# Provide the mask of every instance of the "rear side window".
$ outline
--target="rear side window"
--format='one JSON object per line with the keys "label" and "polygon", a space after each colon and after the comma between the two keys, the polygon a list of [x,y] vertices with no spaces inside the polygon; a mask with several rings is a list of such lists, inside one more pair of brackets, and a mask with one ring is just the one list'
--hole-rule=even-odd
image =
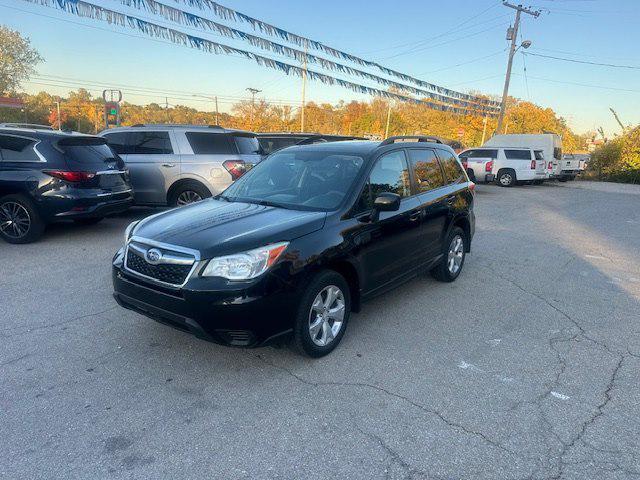
{"label": "rear side window", "polygon": [[235,152],[229,138],[226,134],[202,132],[188,132],[185,134],[194,154],[234,154]]}
{"label": "rear side window", "polygon": [[257,154],[261,153],[261,149],[257,137],[253,136],[239,135],[233,135],[239,154]]}
{"label": "rear side window", "polygon": [[446,180],[449,185],[466,181],[466,175],[461,165],[455,156],[455,155],[450,152],[439,149],[438,153],[441,159],[442,166],[445,173]]}
{"label": "rear side window", "polygon": [[436,155],[434,151],[430,149],[409,149],[408,152],[410,163],[415,174],[416,182],[419,194],[444,186],[445,184],[441,169]]}
{"label": "rear side window", "polygon": [[17,137],[6,135],[0,135],[0,159],[9,162],[31,162],[40,161],[40,157],[36,153],[34,149],[35,145],[38,142],[35,140],[21,137]]}
{"label": "rear side window", "polygon": [[544,156],[543,151],[539,150],[535,150],[537,151],[534,151],[534,155],[536,160],[544,160]]}
{"label": "rear side window", "polygon": [[507,159],[512,160],[531,160],[531,152],[528,150],[515,150],[505,149],[505,155]]}
{"label": "rear side window", "polygon": [[497,159],[498,151],[493,149],[482,149],[480,150],[471,150],[464,152],[459,155],[460,158],[486,158]]}
{"label": "rear side window", "polygon": [[131,146],[127,142],[128,132],[118,132],[114,133],[105,134],[104,137],[116,153],[121,154],[126,154],[133,153]]}
{"label": "rear side window", "polygon": [[395,193],[403,197],[411,196],[409,171],[405,155],[403,150],[397,150],[389,153],[381,157],[377,162],[370,174],[371,196],[371,200],[375,199],[380,193],[386,192]]}
{"label": "rear side window", "polygon": [[172,154],[173,152],[168,132],[139,131],[141,132],[131,132],[129,137],[127,140],[127,149],[129,154]]}

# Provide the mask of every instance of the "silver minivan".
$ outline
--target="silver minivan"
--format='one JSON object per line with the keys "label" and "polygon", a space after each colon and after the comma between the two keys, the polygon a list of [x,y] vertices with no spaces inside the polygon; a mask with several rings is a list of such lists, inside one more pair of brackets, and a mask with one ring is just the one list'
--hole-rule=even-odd
{"label": "silver minivan", "polygon": [[166,125],[136,125],[129,127],[119,127],[102,131],[99,135],[107,139],[110,146],[120,155],[129,170],[136,205],[159,205],[179,206],[195,202],[220,193],[262,158],[260,145],[254,133],[212,126]]}

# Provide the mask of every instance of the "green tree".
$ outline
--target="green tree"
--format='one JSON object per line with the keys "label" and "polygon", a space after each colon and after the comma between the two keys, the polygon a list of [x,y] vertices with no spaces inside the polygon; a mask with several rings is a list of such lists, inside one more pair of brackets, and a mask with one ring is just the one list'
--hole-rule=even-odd
{"label": "green tree", "polygon": [[30,40],[21,36],[19,32],[10,29],[4,26],[0,26],[0,94],[6,94],[15,92],[20,86],[22,82],[28,79],[35,71],[34,66],[44,60],[35,49],[31,47]]}

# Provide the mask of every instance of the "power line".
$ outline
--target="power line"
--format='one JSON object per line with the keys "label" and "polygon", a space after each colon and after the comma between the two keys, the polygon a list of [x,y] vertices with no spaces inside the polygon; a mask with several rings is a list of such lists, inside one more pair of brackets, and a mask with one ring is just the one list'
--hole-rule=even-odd
{"label": "power line", "polygon": [[595,62],[565,58],[548,55],[538,54],[526,52],[527,53],[523,52],[524,55],[530,55],[545,58],[575,63],[602,66],[627,69],[640,70],[640,66],[625,65],[605,63]]}
{"label": "power line", "polygon": [[579,83],[577,82],[564,81],[528,75],[530,76],[527,78],[538,80],[561,84],[571,85],[598,89],[616,91],[634,93],[640,93],[640,90],[629,89],[625,89],[614,87],[610,87],[599,85]]}
{"label": "power line", "polygon": [[501,50],[485,56],[475,58],[471,60],[456,64],[445,67],[420,74],[419,75],[427,74],[431,73],[435,73],[443,71],[473,63],[493,57],[503,53],[508,49],[506,48]]}

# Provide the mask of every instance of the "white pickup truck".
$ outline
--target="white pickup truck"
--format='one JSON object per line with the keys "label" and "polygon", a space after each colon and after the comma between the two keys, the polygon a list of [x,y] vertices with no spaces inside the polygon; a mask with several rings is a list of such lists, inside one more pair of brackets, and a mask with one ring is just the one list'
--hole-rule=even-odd
{"label": "white pickup truck", "polygon": [[520,182],[542,183],[547,175],[543,151],[529,148],[520,148],[502,147],[486,148],[482,147],[463,151],[458,155],[462,162],[466,164],[468,175],[473,182],[490,182],[495,180],[499,185],[509,187]]}

